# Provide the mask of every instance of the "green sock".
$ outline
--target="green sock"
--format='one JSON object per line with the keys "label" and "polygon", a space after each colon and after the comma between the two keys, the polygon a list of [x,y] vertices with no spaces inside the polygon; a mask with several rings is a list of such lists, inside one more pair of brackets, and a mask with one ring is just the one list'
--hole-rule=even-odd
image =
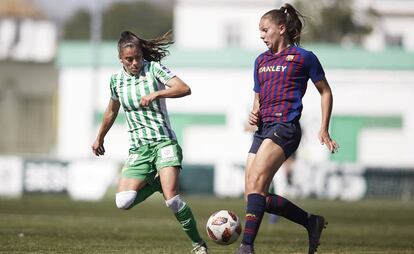
{"label": "green sock", "polygon": [[203,241],[200,236],[198,230],[197,231],[196,221],[189,206],[186,205],[176,213],[175,216],[182,226],[182,228],[184,231],[192,241],[194,245],[203,242]]}
{"label": "green sock", "polygon": [[142,202],[152,195],[154,193],[157,191],[161,192],[162,194],[162,190],[160,181],[156,179],[151,185],[149,184],[147,184],[141,189],[137,192],[137,195],[134,201],[128,209],[129,209]]}

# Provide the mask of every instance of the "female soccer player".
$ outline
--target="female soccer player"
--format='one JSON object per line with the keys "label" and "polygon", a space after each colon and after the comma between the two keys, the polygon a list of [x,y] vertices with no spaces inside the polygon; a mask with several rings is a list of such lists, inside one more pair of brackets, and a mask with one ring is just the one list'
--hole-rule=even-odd
{"label": "female soccer player", "polygon": [[309,238],[309,248],[308,253],[313,253],[317,250],[321,233],[326,223],[324,217],[308,213],[281,196],[268,194],[268,189],[273,177],[282,164],[298,147],[301,136],[301,128],[299,122],[302,109],[302,99],[307,87],[307,82],[310,78],[321,95],[322,120],[319,135],[320,144],[325,144],[332,153],[337,151],[338,145],[330,137],[328,130],[332,107],[332,94],[321,65],[316,56],[311,52],[299,47],[303,16],[291,5],[285,4],[282,8],[269,11],[262,16],[259,25],[260,37],[269,49],[256,58],[254,70],[254,90],[255,94],[252,111],[249,115],[249,124],[258,125],[258,129],[254,135],[254,139],[248,155],[246,166],[246,181],[245,192],[247,201],[244,233],[242,243],[236,254],[254,253],[254,241],[259,229],[264,212],[275,214],[282,216],[302,226],[307,230]]}
{"label": "female soccer player", "polygon": [[98,156],[105,154],[104,137],[111,127],[117,115],[121,104],[125,112],[129,130],[130,145],[128,158],[123,167],[116,197],[116,207],[127,210],[138,204],[157,191],[162,192],[167,206],[172,210],[185,232],[191,240],[193,245],[193,253],[203,254],[207,253],[207,246],[200,236],[196,227],[196,222],[190,208],[182,199],[179,194],[179,173],[183,156],[181,148],[177,142],[175,134],[171,128],[164,98],[176,98],[186,96],[191,93],[189,86],[158,62],[168,54],[167,48],[171,43],[170,32],[159,38],[151,40],[143,40],[131,32],[126,31],[121,34],[118,44],[119,59],[123,66],[119,72],[111,76],[110,85],[111,97],[103,118],[101,126],[96,139],[92,146],[93,153]]}

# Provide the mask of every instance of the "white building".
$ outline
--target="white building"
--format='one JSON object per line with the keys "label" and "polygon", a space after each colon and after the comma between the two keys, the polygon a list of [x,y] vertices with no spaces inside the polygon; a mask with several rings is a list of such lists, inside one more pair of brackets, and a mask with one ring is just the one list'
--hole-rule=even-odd
{"label": "white building", "polygon": [[[57,29],[53,23],[45,19],[42,13],[29,2],[22,0],[2,0],[0,6],[0,127],[2,134],[0,138],[0,154],[32,153],[43,154],[53,152],[56,142],[56,114],[54,114],[58,74],[54,64],[57,48]],[[27,126],[30,126],[30,131],[27,131]]]}
{"label": "white building", "polygon": [[375,11],[378,15],[375,21],[372,33],[366,38],[365,45],[368,49],[380,50],[387,46],[398,46],[414,52],[414,1],[410,0],[357,0],[354,5],[355,11],[371,9]]}
{"label": "white building", "polygon": [[[247,49],[260,49],[262,45],[258,39],[258,22],[261,16],[270,9],[279,8],[284,2],[295,2],[288,0],[277,0],[273,1],[263,0],[178,0],[174,12],[174,29],[177,41],[177,46],[181,48],[204,49],[217,49],[227,47],[239,47]],[[368,35],[364,41],[364,46],[369,50],[382,50],[386,47],[393,46],[402,47],[409,50],[414,50],[414,8],[414,1],[410,0],[354,0],[353,3],[355,17],[359,22],[364,23],[368,22],[373,25],[373,31]],[[368,20],[365,14],[369,9],[373,10],[377,16],[372,20]],[[324,3],[329,4],[329,0]]]}
{"label": "white building", "polygon": [[251,49],[257,49],[262,45],[258,39],[258,22],[261,16],[267,11],[276,7],[274,1],[262,0],[228,0],[224,1],[220,0],[207,0],[203,1],[197,0],[178,0],[174,9],[174,30],[176,38],[177,47],[189,49],[218,49],[232,47]]}

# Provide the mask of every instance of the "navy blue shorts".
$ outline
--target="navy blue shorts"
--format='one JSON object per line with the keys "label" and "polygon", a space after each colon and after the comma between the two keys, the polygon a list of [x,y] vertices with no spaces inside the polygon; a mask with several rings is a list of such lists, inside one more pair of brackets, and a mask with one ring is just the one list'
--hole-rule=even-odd
{"label": "navy blue shorts", "polygon": [[256,154],[258,150],[264,139],[268,138],[278,145],[283,149],[286,159],[295,152],[299,145],[301,138],[301,128],[298,120],[293,122],[281,123],[263,123],[255,133],[253,138],[253,142],[249,151],[249,153]]}

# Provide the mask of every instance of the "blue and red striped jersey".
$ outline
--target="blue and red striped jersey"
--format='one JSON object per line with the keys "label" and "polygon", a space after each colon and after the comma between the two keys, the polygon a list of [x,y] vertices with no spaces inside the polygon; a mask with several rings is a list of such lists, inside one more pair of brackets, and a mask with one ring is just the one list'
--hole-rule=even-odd
{"label": "blue and red striped jersey", "polygon": [[297,46],[291,46],[276,54],[274,54],[269,50],[258,56],[255,61],[254,76],[254,92],[259,93],[260,103],[260,116],[261,122],[289,122],[300,118],[303,107],[302,102],[302,98],[306,92],[308,79],[311,79],[314,84],[325,77],[324,71],[317,57],[311,52]]}

